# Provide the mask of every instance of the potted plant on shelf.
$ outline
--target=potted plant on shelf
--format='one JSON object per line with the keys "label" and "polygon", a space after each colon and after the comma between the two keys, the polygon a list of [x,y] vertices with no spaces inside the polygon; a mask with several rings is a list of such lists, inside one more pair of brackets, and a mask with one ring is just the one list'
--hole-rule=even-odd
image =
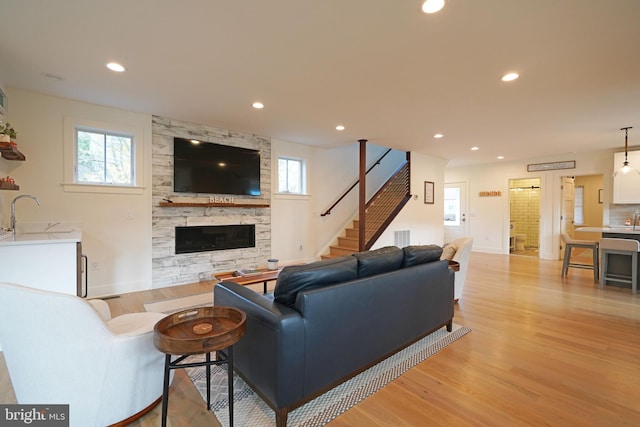
{"label": "potted plant on shelf", "polygon": [[17,133],[14,128],[13,128],[9,122],[5,123],[0,122],[0,142],[13,143],[15,146],[15,142],[11,140],[17,138]]}

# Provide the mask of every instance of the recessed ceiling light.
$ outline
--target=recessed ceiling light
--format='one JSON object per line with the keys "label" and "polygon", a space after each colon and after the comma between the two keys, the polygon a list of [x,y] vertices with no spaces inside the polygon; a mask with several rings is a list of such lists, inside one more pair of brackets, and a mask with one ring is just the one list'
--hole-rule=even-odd
{"label": "recessed ceiling light", "polygon": [[264,108],[264,104],[260,102],[254,102],[252,105],[252,107],[256,109],[260,109]]}
{"label": "recessed ceiling light", "polygon": [[441,10],[444,6],[444,0],[426,0],[422,3],[421,10],[425,13],[430,14],[435,13]]}
{"label": "recessed ceiling light", "polygon": [[519,79],[519,74],[514,72],[509,72],[511,73],[508,73],[503,76],[502,76],[501,80],[505,82],[509,82],[517,79],[518,77]]}
{"label": "recessed ceiling light", "polygon": [[471,151],[475,151],[479,150],[479,147],[475,146],[473,146],[472,148],[471,146]]}
{"label": "recessed ceiling light", "polygon": [[106,67],[115,72],[122,72],[126,71],[125,67],[122,65],[118,63],[114,62],[111,62],[106,64]]}
{"label": "recessed ceiling light", "polygon": [[504,159],[504,156],[500,156],[502,155],[496,157],[498,158],[496,159],[500,160]]}
{"label": "recessed ceiling light", "polygon": [[342,125],[338,125],[337,127],[336,125],[336,130],[341,131],[345,130],[345,127]]}
{"label": "recessed ceiling light", "polygon": [[438,133],[433,136],[433,137],[437,139],[445,137],[444,136],[444,135],[440,133]]}

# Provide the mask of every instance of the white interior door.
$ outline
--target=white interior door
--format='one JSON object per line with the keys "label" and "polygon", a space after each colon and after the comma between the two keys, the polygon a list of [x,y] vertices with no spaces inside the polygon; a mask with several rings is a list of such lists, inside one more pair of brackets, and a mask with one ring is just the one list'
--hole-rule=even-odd
{"label": "white interior door", "polygon": [[467,209],[466,182],[457,182],[455,183],[446,183],[444,186],[444,234],[445,242],[450,242],[458,238],[468,236],[468,223],[467,219],[468,215]]}
{"label": "white interior door", "polygon": [[[574,215],[575,193],[575,184],[574,177],[562,177],[562,193],[561,216],[560,232],[565,233],[572,238],[574,237]],[[564,256],[564,245],[561,244],[560,255],[561,260]],[[560,239],[561,243],[562,239]]]}

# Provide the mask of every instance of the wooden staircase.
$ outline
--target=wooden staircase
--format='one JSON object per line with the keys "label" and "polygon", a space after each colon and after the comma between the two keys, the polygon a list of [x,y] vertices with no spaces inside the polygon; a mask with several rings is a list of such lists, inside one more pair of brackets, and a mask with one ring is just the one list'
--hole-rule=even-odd
{"label": "wooden staircase", "polygon": [[328,259],[352,254],[358,252],[359,238],[359,220],[352,220],[352,226],[344,229],[345,237],[338,237],[338,245],[331,245],[329,254],[322,255],[321,259]]}
{"label": "wooden staircase", "polygon": [[[366,214],[365,249],[369,249],[390,223],[410,199],[409,188],[409,167],[407,163],[398,170],[368,202],[365,210]],[[344,229],[344,235],[338,238],[337,245],[331,245],[329,254],[322,255],[322,259],[333,258],[352,254],[359,251],[359,220],[353,220],[351,226]]]}

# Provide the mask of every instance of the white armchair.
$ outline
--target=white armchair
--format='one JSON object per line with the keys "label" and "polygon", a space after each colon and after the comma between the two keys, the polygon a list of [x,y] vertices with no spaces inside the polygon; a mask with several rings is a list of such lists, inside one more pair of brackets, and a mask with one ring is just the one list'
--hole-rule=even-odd
{"label": "white armchair", "polygon": [[165,355],[157,350],[153,343],[153,326],[165,315],[158,313],[133,313],[111,318],[108,305],[102,300],[88,301],[75,296],[46,291],[0,282],[0,342],[18,403],[37,404],[69,404],[71,427],[103,427],[125,420],[153,406],[162,395]]}
{"label": "white armchair", "polygon": [[459,263],[460,267],[459,271],[455,272],[454,296],[454,300],[457,301],[461,298],[465,284],[468,267],[473,241],[473,237],[461,237],[449,243],[452,250],[450,251],[444,251],[442,257],[450,259]]}

